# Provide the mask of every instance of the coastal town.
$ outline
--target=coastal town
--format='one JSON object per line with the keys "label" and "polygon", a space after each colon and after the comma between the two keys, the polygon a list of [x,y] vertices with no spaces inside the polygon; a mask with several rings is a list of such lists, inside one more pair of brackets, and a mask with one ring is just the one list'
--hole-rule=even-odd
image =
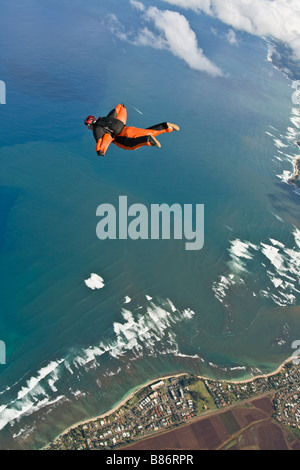
{"label": "coastal town", "polygon": [[253,399],[266,397],[270,398],[273,407],[271,415],[272,419],[294,431],[300,441],[300,366],[288,361],[277,373],[242,382],[231,382],[211,380],[188,374],[164,378],[148,385],[139,390],[118,407],[107,414],[90,421],[76,425],[61,435],[46,448],[52,450],[99,450],[118,449],[187,424],[206,416],[243,405],[248,405]]}

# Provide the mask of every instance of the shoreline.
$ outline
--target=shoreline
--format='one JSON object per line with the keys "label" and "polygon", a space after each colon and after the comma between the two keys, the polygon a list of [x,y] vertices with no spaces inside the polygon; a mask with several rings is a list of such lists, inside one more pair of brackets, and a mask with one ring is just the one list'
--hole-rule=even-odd
{"label": "shoreline", "polygon": [[[106,412],[93,418],[89,418],[74,424],[69,427],[57,436],[52,442],[56,441],[58,439],[62,436],[66,434],[71,430],[76,428],[82,425],[88,424],[96,421],[102,418],[104,418],[110,415],[126,404],[127,401],[134,397],[136,393],[137,393],[144,388],[149,386],[154,383],[161,380],[165,380],[171,378],[179,377],[185,375],[189,374],[184,372],[183,373],[172,375],[157,378],[146,383],[140,386],[128,395],[120,402],[116,404],[113,408]],[[42,448],[42,450],[46,448],[50,444],[48,444]]]}
{"label": "shoreline", "polygon": [[[276,375],[282,371],[286,365],[287,364],[292,361],[292,357],[290,357],[284,361],[276,370],[267,374],[264,374],[255,376],[252,378],[241,380],[225,380],[225,382],[229,382],[233,383],[240,384],[248,383],[260,378],[265,378],[270,377],[274,375]],[[210,379],[204,379],[207,380],[212,380]]]}
{"label": "shoreline", "polygon": [[[93,418],[90,418],[76,423],[70,426],[51,441],[54,442],[58,439],[66,434],[73,429],[76,429],[77,427],[97,421],[102,418],[105,418],[115,412],[128,402],[132,398],[140,391],[148,386],[161,380],[165,380],[170,378],[174,378],[190,374],[187,372],[182,372],[182,373],[159,377],[144,384],[139,386],[132,392],[128,395],[120,402],[116,404],[113,408],[106,412]],[[292,357],[289,357],[274,371],[267,374],[259,375],[248,379],[238,380],[226,380],[222,379],[218,380],[202,376],[197,376],[197,378],[204,380],[208,380],[226,382],[234,383],[239,384],[243,384],[251,382],[260,378],[265,378],[270,377],[276,375],[282,371],[288,363],[292,361]],[[42,451],[49,446],[49,443],[41,449]]]}
{"label": "shoreline", "polygon": [[294,168],[294,172],[290,178],[288,179],[288,183],[293,185],[299,188],[300,186],[300,158],[299,156],[294,159],[293,164]]}

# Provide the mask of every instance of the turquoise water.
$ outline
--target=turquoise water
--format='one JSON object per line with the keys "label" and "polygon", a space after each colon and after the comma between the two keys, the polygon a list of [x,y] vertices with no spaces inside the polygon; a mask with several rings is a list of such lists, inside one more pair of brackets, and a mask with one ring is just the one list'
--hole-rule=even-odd
{"label": "turquoise water", "polygon": [[[189,370],[211,377],[240,378],[262,372],[270,372],[291,355],[291,343],[300,337],[299,305],[299,195],[279,177],[285,171],[292,171],[291,159],[295,150],[287,128],[300,129],[290,121],[293,110],[290,82],[266,60],[267,46],[262,40],[241,34],[238,46],[232,46],[223,39],[228,29],[210,18],[185,13],[204,51],[224,72],[224,77],[215,78],[191,69],[168,51],[133,45],[115,37],[105,20],[107,14],[115,13],[126,29],[133,28],[140,20],[139,13],[126,2],[72,2],[72,13],[68,2],[27,1],[21,3],[13,1],[1,8],[0,37],[6,46],[2,52],[0,78],[7,84],[7,104],[0,107],[1,132],[0,185],[1,204],[0,257],[1,306],[0,337],[7,346],[7,365],[0,365],[0,431],[2,448],[39,448],[76,421],[105,412],[135,387],[159,376]],[[137,202],[148,206],[155,203],[205,204],[205,246],[198,252],[185,251],[184,240],[98,240],[96,236],[96,208],[103,203],[117,204],[120,195],[127,195],[129,204]],[[164,120],[180,124],[180,132],[160,136],[163,149],[147,148],[127,153],[112,145],[105,159],[96,158],[93,138],[82,125],[87,114],[106,114],[119,102],[127,103],[128,124],[143,128]],[[105,285],[101,290],[90,290],[85,283],[92,273],[102,276]],[[164,2],[153,2],[161,9],[166,8]]]}

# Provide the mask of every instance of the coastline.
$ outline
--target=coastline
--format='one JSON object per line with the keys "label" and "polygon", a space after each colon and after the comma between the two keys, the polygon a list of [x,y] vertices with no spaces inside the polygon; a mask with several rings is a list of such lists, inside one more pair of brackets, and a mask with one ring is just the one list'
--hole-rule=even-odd
{"label": "coastline", "polygon": [[293,164],[294,166],[294,172],[290,178],[289,177],[288,183],[291,184],[295,185],[296,187],[300,187],[300,157],[296,157],[294,160]]}
{"label": "coastline", "polygon": [[[239,384],[243,384],[248,383],[260,378],[265,378],[270,377],[279,373],[283,370],[286,365],[287,364],[292,361],[292,357],[290,357],[284,361],[276,370],[267,374],[264,374],[255,376],[252,378],[241,380],[228,380],[225,382],[229,382]],[[210,379],[204,379],[207,380],[212,380]]]}
{"label": "coastline", "polygon": [[[160,377],[145,383],[137,388],[123,399],[123,400],[117,403],[113,408],[106,412],[93,418],[90,418],[76,423],[72,425],[65,430],[54,438],[53,442],[69,432],[69,431],[78,427],[82,425],[88,424],[96,421],[99,419],[104,418],[110,415],[115,412],[124,405],[125,405],[127,401],[134,397],[136,393],[137,393],[144,388],[149,386],[154,383],[161,380],[165,380],[170,378],[183,376],[189,374],[184,372],[183,373],[172,375]],[[50,444],[48,444],[42,448],[42,450],[46,448]]]}
{"label": "coastline", "polygon": [[[82,425],[88,424],[96,421],[102,418],[105,418],[115,412],[123,406],[128,401],[136,395],[139,391],[148,386],[161,380],[166,380],[170,378],[174,378],[190,374],[186,372],[182,372],[182,373],[160,377],[145,383],[137,388],[118,403],[114,407],[108,411],[98,416],[81,421],[74,424],[69,427],[53,439],[52,443],[66,434],[70,431]],[[230,383],[243,384],[248,383],[260,378],[265,378],[270,377],[277,374],[281,372],[288,363],[292,361],[292,357],[288,357],[275,371],[266,374],[255,376],[251,378],[240,380],[227,380],[221,379],[218,381],[232,382]],[[204,380],[211,380],[216,381],[216,379],[206,377],[197,375],[198,378]],[[49,443],[41,449],[42,451],[49,446]]]}

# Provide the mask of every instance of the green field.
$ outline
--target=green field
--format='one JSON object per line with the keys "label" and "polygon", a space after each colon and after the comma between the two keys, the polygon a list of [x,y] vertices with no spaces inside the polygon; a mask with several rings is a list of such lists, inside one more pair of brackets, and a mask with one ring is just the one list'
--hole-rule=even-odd
{"label": "green field", "polygon": [[208,392],[202,379],[197,379],[188,386],[188,390],[191,396],[191,398],[194,402],[196,406],[196,411],[197,415],[202,413],[206,411],[214,410],[217,408],[212,397]]}

